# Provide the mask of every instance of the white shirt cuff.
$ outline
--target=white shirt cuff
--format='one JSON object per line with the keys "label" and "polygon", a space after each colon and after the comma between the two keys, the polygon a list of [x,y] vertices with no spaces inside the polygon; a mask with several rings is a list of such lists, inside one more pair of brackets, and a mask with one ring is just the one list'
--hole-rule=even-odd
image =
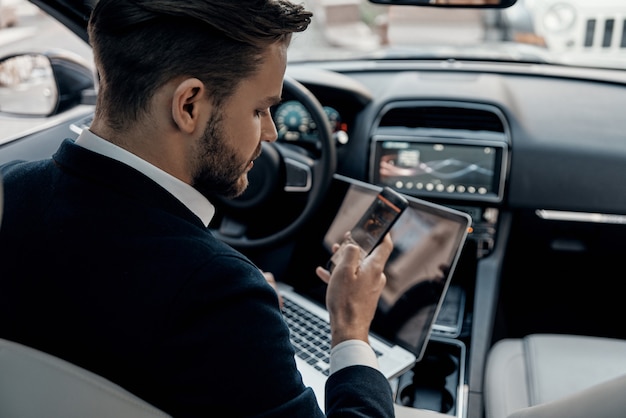
{"label": "white shirt cuff", "polygon": [[364,365],[379,369],[377,358],[375,353],[371,346],[365,342],[360,340],[348,340],[340,343],[331,349],[330,358],[330,374],[349,366],[358,365]]}

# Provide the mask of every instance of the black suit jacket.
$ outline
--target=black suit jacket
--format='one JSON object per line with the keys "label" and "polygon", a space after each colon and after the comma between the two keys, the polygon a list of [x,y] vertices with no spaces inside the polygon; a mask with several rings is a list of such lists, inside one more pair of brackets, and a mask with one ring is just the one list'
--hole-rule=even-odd
{"label": "black suit jacket", "polygon": [[[152,180],[126,165],[79,147],[67,139],[51,160],[6,164],[2,169],[5,191],[5,210],[0,235],[0,336],[43,350],[102,375],[176,417],[237,416],[322,416],[312,391],[304,386],[293,359],[294,354],[275,294],[251,260],[215,238],[188,208]],[[327,381],[327,415],[350,413],[366,417],[394,415],[389,384],[376,369],[356,365],[333,374]]]}

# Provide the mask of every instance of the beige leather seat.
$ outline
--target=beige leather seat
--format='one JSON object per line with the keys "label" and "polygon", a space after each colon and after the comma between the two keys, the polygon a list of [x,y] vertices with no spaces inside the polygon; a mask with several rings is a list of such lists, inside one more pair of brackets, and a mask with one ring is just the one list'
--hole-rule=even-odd
{"label": "beige leather seat", "polygon": [[95,374],[55,357],[29,347],[6,340],[0,339],[0,417],[9,418],[127,418],[163,418],[169,416],[121,387]]}
{"label": "beige leather seat", "polygon": [[557,417],[612,418],[626,415],[626,340],[572,335],[534,334],[521,339],[506,339],[498,341],[490,350],[486,364],[484,394],[486,418]]}
{"label": "beige leather seat", "polygon": [[[171,416],[161,411],[117,385],[93,373],[50,355],[26,346],[9,341],[0,339],[0,418],[166,418]],[[450,416],[427,410],[421,410],[395,405],[396,418],[445,418]]]}

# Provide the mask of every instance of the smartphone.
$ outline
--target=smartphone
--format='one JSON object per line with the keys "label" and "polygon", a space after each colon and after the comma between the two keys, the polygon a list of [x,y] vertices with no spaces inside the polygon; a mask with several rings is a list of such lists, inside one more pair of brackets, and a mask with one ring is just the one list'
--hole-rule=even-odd
{"label": "smartphone", "polygon": [[340,257],[344,246],[350,242],[359,246],[361,250],[361,257],[364,258],[371,253],[376,246],[382,241],[393,225],[408,205],[407,199],[390,187],[384,187],[377,195],[375,199],[352,229],[348,237],[342,242],[340,247],[333,255],[327,264],[327,268],[331,273]]}

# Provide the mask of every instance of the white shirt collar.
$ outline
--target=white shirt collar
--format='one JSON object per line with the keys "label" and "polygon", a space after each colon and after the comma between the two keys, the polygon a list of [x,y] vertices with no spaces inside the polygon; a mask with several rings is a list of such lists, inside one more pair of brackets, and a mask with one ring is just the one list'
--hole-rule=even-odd
{"label": "white shirt collar", "polygon": [[124,149],[94,134],[88,129],[84,129],[77,139],[76,144],[90,150],[121,162],[139,171],[160,185],[177,198],[195,214],[199,217],[207,227],[215,214],[215,207],[199,192],[195,188]]}

